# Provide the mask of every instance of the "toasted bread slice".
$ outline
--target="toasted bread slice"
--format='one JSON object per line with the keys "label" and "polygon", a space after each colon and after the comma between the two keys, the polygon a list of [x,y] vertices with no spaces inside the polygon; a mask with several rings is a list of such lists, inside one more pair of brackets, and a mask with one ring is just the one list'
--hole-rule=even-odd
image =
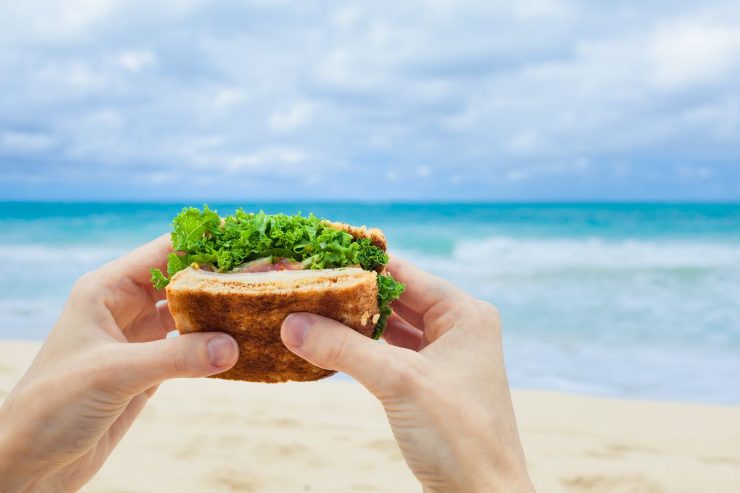
{"label": "toasted bread slice", "polygon": [[377,228],[368,228],[365,226],[353,226],[345,223],[323,220],[322,222],[325,226],[347,232],[355,238],[359,239],[366,238],[370,240],[373,245],[386,252],[387,246],[387,241],[382,231]]}
{"label": "toasted bread slice", "polygon": [[220,331],[232,335],[239,343],[240,355],[235,368],[214,376],[219,378],[263,382],[308,381],[327,377],[335,372],[317,367],[290,352],[283,344],[280,335],[282,322],[292,312],[311,312],[337,320],[367,336],[372,334],[378,313],[376,273],[358,268],[315,270],[290,270],[255,273],[214,273],[190,267],[175,274],[166,289],[169,309],[181,334],[204,331]]}

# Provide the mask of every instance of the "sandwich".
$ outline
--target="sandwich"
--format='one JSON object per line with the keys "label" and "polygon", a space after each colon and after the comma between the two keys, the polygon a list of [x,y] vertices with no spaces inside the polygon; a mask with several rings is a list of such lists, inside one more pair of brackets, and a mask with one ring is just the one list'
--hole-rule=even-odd
{"label": "sandwich", "polygon": [[308,381],[321,379],[335,373],[311,364],[289,351],[282,343],[280,333],[282,322],[292,312],[310,312],[334,319],[369,337],[380,339],[391,312],[390,302],[399,297],[405,287],[384,270],[387,263],[386,240],[382,231],[322,220],[315,216],[255,213],[239,210],[224,218],[207,206],[202,208],[185,208],[174,218],[171,236],[173,251],[167,258],[167,276],[158,269],[151,269],[153,286],[165,290],[169,309],[181,334],[204,331],[220,331],[233,335],[240,347],[240,356],[234,368],[214,376],[218,378],[262,382]]}

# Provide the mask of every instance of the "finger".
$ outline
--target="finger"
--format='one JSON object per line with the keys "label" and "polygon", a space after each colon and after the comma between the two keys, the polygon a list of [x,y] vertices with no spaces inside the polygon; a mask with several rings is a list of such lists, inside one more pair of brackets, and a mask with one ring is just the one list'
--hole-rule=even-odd
{"label": "finger", "polygon": [[418,329],[423,331],[425,327],[422,315],[413,310],[399,300],[394,300],[391,304],[391,309],[408,323]]}
{"label": "finger", "polygon": [[288,349],[313,364],[322,368],[344,372],[350,375],[380,398],[398,391],[398,380],[393,378],[394,370],[402,372],[401,368],[405,368],[417,357],[417,353],[389,345],[379,344],[371,339],[334,320],[308,313],[290,314],[283,323],[281,333],[282,340]]}
{"label": "finger", "polygon": [[175,329],[175,325],[174,320],[168,309],[166,301],[162,300],[155,305],[142,306],[140,314],[132,321],[125,321],[125,315],[131,312],[131,310],[125,310],[123,316],[117,312],[117,321],[128,342],[146,342],[164,338],[167,334]]}
{"label": "finger", "polygon": [[145,394],[150,398],[155,394],[159,387],[159,384],[158,384],[151,387],[145,391]]}
{"label": "finger", "polygon": [[150,282],[151,277],[150,268],[157,268],[166,273],[167,256],[172,250],[169,234],[165,234],[152,241],[141,246],[129,253],[103,266],[101,270],[113,279],[127,278],[146,290],[152,299],[157,300],[164,299],[164,291],[155,289]]}
{"label": "finger", "polygon": [[159,315],[161,323],[164,328],[166,333],[169,333],[177,330],[174,319],[171,314],[169,310],[166,300],[157,304],[157,311]]}
{"label": "finger", "polygon": [[422,270],[414,266],[408,262],[393,255],[388,264],[388,269],[394,278],[406,285],[406,289],[399,300],[399,302],[423,317],[428,310],[438,304],[454,304],[467,295],[447,281]]}
{"label": "finger", "polygon": [[[117,306],[113,308],[119,326],[129,342],[147,342],[164,338],[167,333],[167,328],[164,324],[158,308],[153,305],[141,306],[141,311],[133,321],[128,322],[125,318],[125,313],[133,312],[130,308],[127,310],[122,310]],[[120,312],[125,312],[122,316]]]}
{"label": "finger", "polygon": [[421,349],[423,341],[423,333],[418,329],[414,327],[394,313],[388,320],[386,329],[383,333],[383,338],[390,344],[412,350],[417,351]]}
{"label": "finger", "polygon": [[119,344],[113,356],[114,360],[110,368],[112,375],[102,375],[119,389],[133,395],[139,394],[168,379],[182,377],[203,377],[223,372],[234,366],[238,358],[238,347],[236,342],[231,336],[221,333],[207,333],[194,333],[150,342],[140,343]]}

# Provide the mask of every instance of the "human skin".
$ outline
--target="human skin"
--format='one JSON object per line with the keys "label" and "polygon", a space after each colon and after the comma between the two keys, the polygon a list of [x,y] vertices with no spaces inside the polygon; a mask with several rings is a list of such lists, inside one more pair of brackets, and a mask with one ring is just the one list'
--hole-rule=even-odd
{"label": "human skin", "polygon": [[[165,305],[160,304],[164,294],[150,287],[149,267],[163,268],[171,245],[165,236],[82,277],[75,285],[63,312],[32,365],[0,407],[0,492],[49,491],[73,491],[82,487],[97,472],[163,380],[179,377],[201,377],[223,372],[234,365],[239,355],[235,340],[222,333],[198,333],[166,338],[175,325]],[[389,266],[395,277],[407,285],[407,291],[396,304],[385,335],[388,345],[377,343],[332,320],[308,314],[290,315],[282,327],[285,346],[319,366],[351,374],[382,401],[404,457],[426,492],[520,492],[531,491],[504,370],[498,314],[492,306],[473,298],[448,283],[395,258]]]}
{"label": "human skin", "polygon": [[57,323],[27,372],[8,396],[0,409],[0,492],[49,491],[76,491],[92,478],[129,428],[162,381],[177,377],[201,377],[221,372],[233,366],[238,358],[238,346],[230,336],[217,333],[200,333],[166,339],[167,333],[175,328],[165,304],[157,306],[164,294],[152,288],[149,279],[149,267],[164,267],[170,244],[168,237],[162,237],[84,276],[75,285]]}
{"label": "human skin", "polygon": [[291,351],[319,367],[345,372],[365,386],[383,405],[393,432],[408,465],[421,483],[426,493],[533,492],[517,427],[504,365],[499,314],[493,306],[468,295],[451,284],[394,257],[387,267],[395,278],[406,285],[406,291],[394,305],[394,315],[390,318],[384,337],[389,344],[378,344],[336,321],[308,313],[294,314],[285,319],[282,329],[282,340]]}

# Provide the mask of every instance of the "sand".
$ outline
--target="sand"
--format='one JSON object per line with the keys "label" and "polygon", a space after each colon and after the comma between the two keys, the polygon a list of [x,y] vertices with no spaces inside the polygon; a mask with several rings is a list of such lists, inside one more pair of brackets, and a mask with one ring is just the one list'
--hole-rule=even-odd
{"label": "sand", "polygon": [[[356,383],[337,381],[302,384],[266,385],[205,379],[172,381],[164,384],[98,475],[83,491],[92,492],[396,492],[421,491],[406,467],[378,403]],[[517,390],[513,394],[533,480],[541,493],[558,492],[641,493],[740,492],[740,407],[634,401],[594,398],[547,392]],[[34,356],[38,343],[0,342],[0,400],[4,397]]]}

